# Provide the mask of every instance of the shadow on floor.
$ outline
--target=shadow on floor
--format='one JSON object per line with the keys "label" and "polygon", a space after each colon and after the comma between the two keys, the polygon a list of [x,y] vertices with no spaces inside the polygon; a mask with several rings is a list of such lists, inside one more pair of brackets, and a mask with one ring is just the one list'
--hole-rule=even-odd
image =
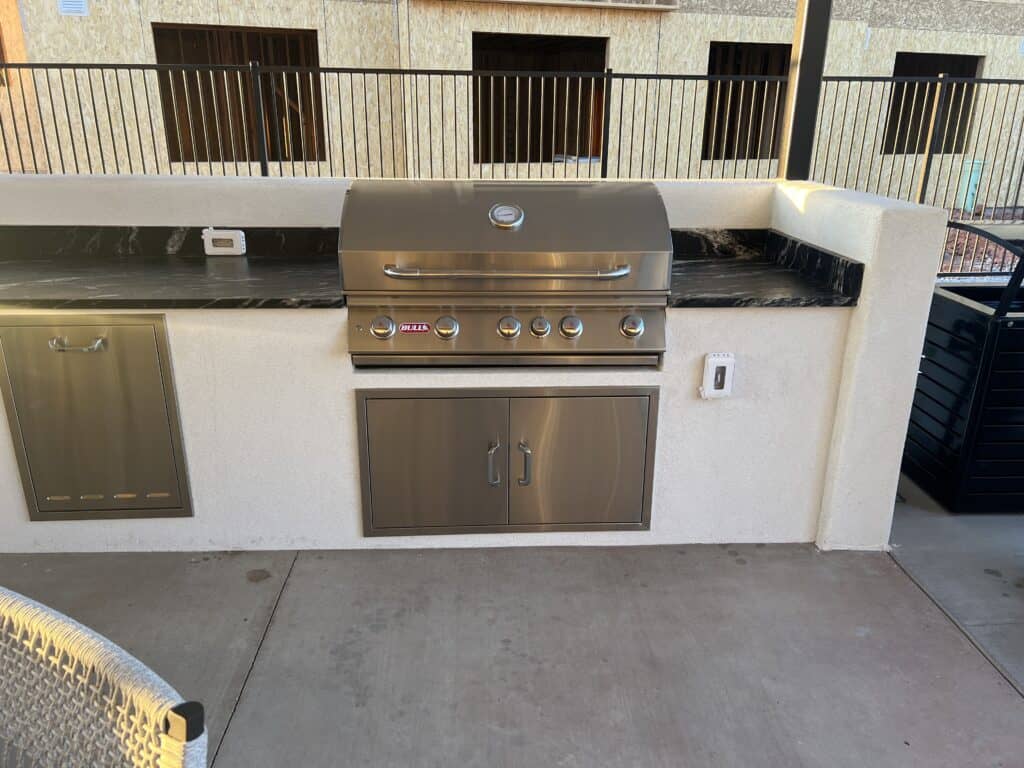
{"label": "shadow on floor", "polygon": [[896,505],[891,541],[893,558],[966,634],[1019,691],[1024,697],[1024,515],[953,515],[943,509],[905,476],[900,482],[900,495],[906,500]]}

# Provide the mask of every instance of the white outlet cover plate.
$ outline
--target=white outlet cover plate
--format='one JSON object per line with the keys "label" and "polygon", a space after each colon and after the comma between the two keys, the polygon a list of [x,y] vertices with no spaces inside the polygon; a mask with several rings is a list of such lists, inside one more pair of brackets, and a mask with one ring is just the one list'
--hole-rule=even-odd
{"label": "white outlet cover plate", "polygon": [[699,393],[702,399],[718,399],[732,396],[735,365],[735,357],[733,353],[713,352],[705,355],[702,385],[699,388]]}

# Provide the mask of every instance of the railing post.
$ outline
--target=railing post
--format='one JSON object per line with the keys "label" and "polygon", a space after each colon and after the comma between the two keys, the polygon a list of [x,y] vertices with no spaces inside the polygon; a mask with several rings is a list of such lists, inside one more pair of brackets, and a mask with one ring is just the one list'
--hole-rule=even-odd
{"label": "railing post", "polygon": [[257,135],[261,176],[269,176],[267,143],[263,105],[260,65],[258,61],[250,61],[249,66],[254,103],[255,119],[255,129]]}
{"label": "railing post", "polygon": [[929,121],[923,160],[914,201],[922,204],[925,198],[930,177],[933,158],[933,145],[936,135],[936,129],[945,88],[945,80],[948,74],[940,74],[932,104],[932,109]]}
{"label": "railing post", "polygon": [[798,0],[791,53],[779,159],[779,172],[783,178],[793,180],[806,180],[810,178],[812,153],[815,141],[815,132],[831,15],[831,0]]}
{"label": "railing post", "polygon": [[603,120],[601,144],[601,179],[608,178],[609,145],[610,132],[611,108],[612,69],[607,67],[604,79],[603,108]]}

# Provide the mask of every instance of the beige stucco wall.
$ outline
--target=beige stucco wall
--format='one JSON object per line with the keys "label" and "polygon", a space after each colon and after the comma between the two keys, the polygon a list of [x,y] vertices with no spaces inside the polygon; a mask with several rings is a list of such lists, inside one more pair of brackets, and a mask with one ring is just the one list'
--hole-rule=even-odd
{"label": "beige stucco wall", "polygon": [[[13,445],[0,407],[0,551],[648,544],[739,541],[816,541],[821,548],[884,548],[888,537],[902,449],[932,285],[934,258],[946,221],[942,211],[813,184],[715,181],[659,183],[672,227],[770,227],[866,263],[863,290],[857,308],[669,309],[666,360],[662,370],[541,369],[353,370],[346,354],[346,310],[172,310],[166,311],[195,515],[190,519],[32,523],[28,519]],[[596,386],[614,384],[657,385],[661,394],[651,531],[635,533],[563,533],[362,539],[353,389],[381,387]],[[0,177],[0,223],[208,224],[332,226],[339,220],[347,182],[339,180]],[[729,350],[737,355],[736,391],[730,399],[703,402],[697,393],[703,354]]]}
{"label": "beige stucco wall", "polygon": [[[25,50],[11,49],[12,58],[23,53],[29,61],[138,63],[154,61],[151,23],[159,22],[315,29],[318,33],[321,63],[330,66],[394,66],[468,68],[471,63],[471,32],[478,31],[589,35],[609,37],[608,65],[621,72],[704,73],[707,66],[707,45],[709,41],[790,42],[794,0],[682,0],[679,10],[666,12],[452,0],[303,0],[236,3],[229,0],[92,0],[87,18],[59,16],[56,3],[49,0],[4,0],[0,16],[6,39],[11,40],[18,6],[25,33]],[[1024,57],[1019,49],[1024,29],[1020,2],[937,0],[897,3],[886,0],[847,0],[835,3],[826,73],[832,74],[890,75],[895,51],[924,51],[984,55],[986,77],[1024,77]]]}
{"label": "beige stucco wall", "polygon": [[406,61],[416,68],[470,68],[472,64],[472,35],[473,31],[608,37],[607,66],[622,72],[658,72],[659,30],[663,14],[646,11],[613,10],[551,6],[529,6],[498,3],[462,2],[441,0],[415,0],[407,6],[406,37],[402,46],[409,51]]}
{"label": "beige stucco wall", "polygon": [[[234,3],[223,0],[136,0],[126,3],[92,0],[88,17],[62,17],[50,0],[4,0],[0,15],[11,58],[35,61],[146,62],[153,61],[152,22],[304,28],[317,30],[322,64],[336,66],[396,66],[400,40],[403,66],[465,68],[471,63],[471,31],[500,31],[608,36],[610,65],[618,71],[696,73],[706,71],[708,41],[789,42],[794,2],[684,2],[678,11],[666,12],[444,0],[302,0],[291,2]],[[836,3],[827,68],[829,74],[889,75],[896,50],[975,54],[986,56],[985,75],[1003,77],[1024,75],[1024,59],[1019,50],[1021,35],[1020,2],[984,0],[974,3],[941,2],[935,19],[872,14],[879,2]],[[972,4],[992,9],[988,26],[972,25]],[[16,45],[19,6],[24,20],[26,49]],[[937,5],[919,2],[903,6]]]}
{"label": "beige stucco wall", "polygon": [[229,0],[132,0],[123,3],[112,0],[91,0],[89,17],[60,16],[56,3],[48,0],[16,0],[21,7],[28,47],[28,60],[39,62],[147,63],[155,61],[151,24],[170,23],[313,29],[318,33],[320,61],[323,66],[396,66],[397,58],[394,4],[388,0],[297,0],[236,3]]}

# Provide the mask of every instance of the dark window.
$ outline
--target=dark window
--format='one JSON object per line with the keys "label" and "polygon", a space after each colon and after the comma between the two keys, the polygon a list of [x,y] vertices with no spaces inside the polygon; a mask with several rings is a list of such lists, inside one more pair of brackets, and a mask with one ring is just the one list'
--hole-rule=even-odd
{"label": "dark window", "polygon": [[[975,94],[975,84],[962,82],[945,84],[940,94],[937,114],[935,101],[937,82],[904,81],[894,83],[891,91],[882,150],[883,154],[919,154],[925,151],[931,119],[935,116],[932,151],[938,153],[962,152],[966,140]],[[896,56],[893,73],[894,77],[931,78],[944,74],[956,77],[977,77],[982,57],[963,55],[898,52]]]}
{"label": "dark window", "polygon": [[[202,69],[211,65],[248,65],[252,60],[268,66],[318,67],[317,35],[314,30],[283,30],[153,24],[157,64],[184,65],[182,70],[161,71],[158,76],[170,160],[187,162],[256,161],[261,157],[253,79],[248,71]],[[317,72],[263,73],[259,81],[268,160],[316,161],[325,158],[321,87]]]}
{"label": "dark window", "polygon": [[510,77],[499,75],[474,78],[473,101],[474,137],[474,158],[476,162],[550,162],[558,159],[599,157],[601,153],[604,100],[604,82],[601,76],[605,66],[607,38],[487,33],[473,33],[473,67],[475,71],[595,73],[591,76]]}
{"label": "dark window", "polygon": [[[777,159],[782,118],[781,112],[786,96],[786,82],[713,80],[708,82],[703,139],[703,159]],[[710,42],[708,74],[724,76],[788,76],[791,46],[785,44]]]}

